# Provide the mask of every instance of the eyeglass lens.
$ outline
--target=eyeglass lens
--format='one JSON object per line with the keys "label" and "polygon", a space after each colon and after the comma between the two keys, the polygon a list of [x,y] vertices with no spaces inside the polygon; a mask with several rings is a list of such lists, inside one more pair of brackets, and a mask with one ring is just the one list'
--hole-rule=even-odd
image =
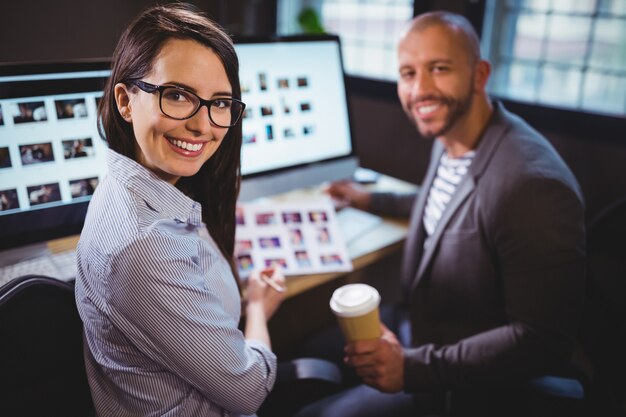
{"label": "eyeglass lens", "polygon": [[[190,117],[196,110],[200,104],[199,98],[193,94],[176,88],[166,88],[162,91],[161,98],[161,109],[167,115],[174,118],[181,119]],[[223,127],[229,127],[237,122],[242,110],[241,104],[228,98],[213,100],[209,106],[209,115],[212,122],[218,126]]]}

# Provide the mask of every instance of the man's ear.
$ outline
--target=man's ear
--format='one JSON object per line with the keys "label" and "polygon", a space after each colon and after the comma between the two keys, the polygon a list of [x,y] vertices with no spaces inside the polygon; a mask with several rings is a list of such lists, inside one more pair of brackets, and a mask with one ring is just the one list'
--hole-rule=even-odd
{"label": "man's ear", "polygon": [[114,87],[114,94],[118,111],[124,120],[130,123],[132,122],[132,115],[130,99],[130,93],[129,88],[126,84],[122,83],[117,83]]}
{"label": "man's ear", "polygon": [[491,66],[489,62],[485,60],[480,60],[476,65],[474,83],[474,87],[477,92],[483,92],[486,90],[486,86],[491,72]]}

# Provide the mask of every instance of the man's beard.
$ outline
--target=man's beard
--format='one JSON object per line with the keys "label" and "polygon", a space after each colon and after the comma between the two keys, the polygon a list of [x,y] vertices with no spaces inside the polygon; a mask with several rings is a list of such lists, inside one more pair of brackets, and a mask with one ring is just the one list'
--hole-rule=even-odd
{"label": "man's beard", "polygon": [[410,109],[405,109],[410,118],[415,124],[421,136],[428,140],[434,139],[447,133],[468,111],[471,105],[473,96],[473,92],[470,87],[468,93],[464,96],[460,98],[456,98],[448,96],[430,96],[420,97],[418,101],[429,100],[436,101],[440,104],[448,108],[448,112],[445,119],[442,127],[437,130],[431,130],[427,127],[422,129],[416,118],[412,113]]}

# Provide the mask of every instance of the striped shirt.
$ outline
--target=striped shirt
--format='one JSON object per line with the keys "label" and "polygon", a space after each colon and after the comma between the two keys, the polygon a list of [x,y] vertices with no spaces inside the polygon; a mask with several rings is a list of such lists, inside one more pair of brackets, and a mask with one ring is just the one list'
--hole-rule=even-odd
{"label": "striped shirt", "polygon": [[84,324],[86,369],[98,416],[226,416],[254,413],[273,386],[276,375],[276,357],[263,342],[245,339],[238,327],[241,312],[240,296],[229,266],[215,245],[201,219],[201,206],[133,160],[108,150],[109,175],[101,182],[92,199],[77,251],[76,301]]}
{"label": "striped shirt", "polygon": [[434,232],[438,223],[441,218],[457,187],[465,175],[475,155],[475,151],[470,151],[457,158],[448,157],[446,151],[441,156],[437,170],[436,176],[429,191],[423,218],[424,225],[427,236],[431,236]]}

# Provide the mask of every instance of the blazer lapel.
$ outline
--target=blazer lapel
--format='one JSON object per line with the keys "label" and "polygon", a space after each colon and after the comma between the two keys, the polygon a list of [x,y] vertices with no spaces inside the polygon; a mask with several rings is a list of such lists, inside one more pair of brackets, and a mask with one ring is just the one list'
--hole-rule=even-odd
{"label": "blazer lapel", "polygon": [[423,225],[423,215],[429,190],[435,178],[439,160],[444,150],[440,142],[436,141],[433,146],[428,170],[422,183],[419,194],[411,214],[411,219],[404,248],[403,260],[401,274],[406,289],[410,287],[416,272],[423,249],[424,232]]}
{"label": "blazer lapel", "polygon": [[421,279],[432,257],[444,231],[453,215],[463,203],[475,187],[475,182],[473,177],[468,173],[459,184],[449,203],[446,207],[433,233],[428,240],[428,242],[424,249],[416,276],[412,283],[412,288],[416,287]]}
{"label": "blazer lapel", "polygon": [[405,247],[405,264],[408,264],[406,257],[414,257],[410,269],[402,270],[408,274],[404,277],[410,281],[410,288],[415,289],[431,262],[442,235],[453,215],[465,201],[475,188],[481,176],[488,166],[494,153],[502,139],[511,127],[511,115],[498,101],[494,101],[494,111],[481,140],[476,149],[476,155],[465,177],[458,186],[429,241],[426,248],[417,248],[417,244],[423,246],[424,238],[424,230],[415,228],[422,224],[423,216],[427,197],[434,179],[439,160],[443,151],[443,146],[440,146],[438,154],[433,153],[430,162],[428,181],[424,183],[418,203],[412,215],[413,216],[409,233],[415,239],[407,241],[407,246]]}

